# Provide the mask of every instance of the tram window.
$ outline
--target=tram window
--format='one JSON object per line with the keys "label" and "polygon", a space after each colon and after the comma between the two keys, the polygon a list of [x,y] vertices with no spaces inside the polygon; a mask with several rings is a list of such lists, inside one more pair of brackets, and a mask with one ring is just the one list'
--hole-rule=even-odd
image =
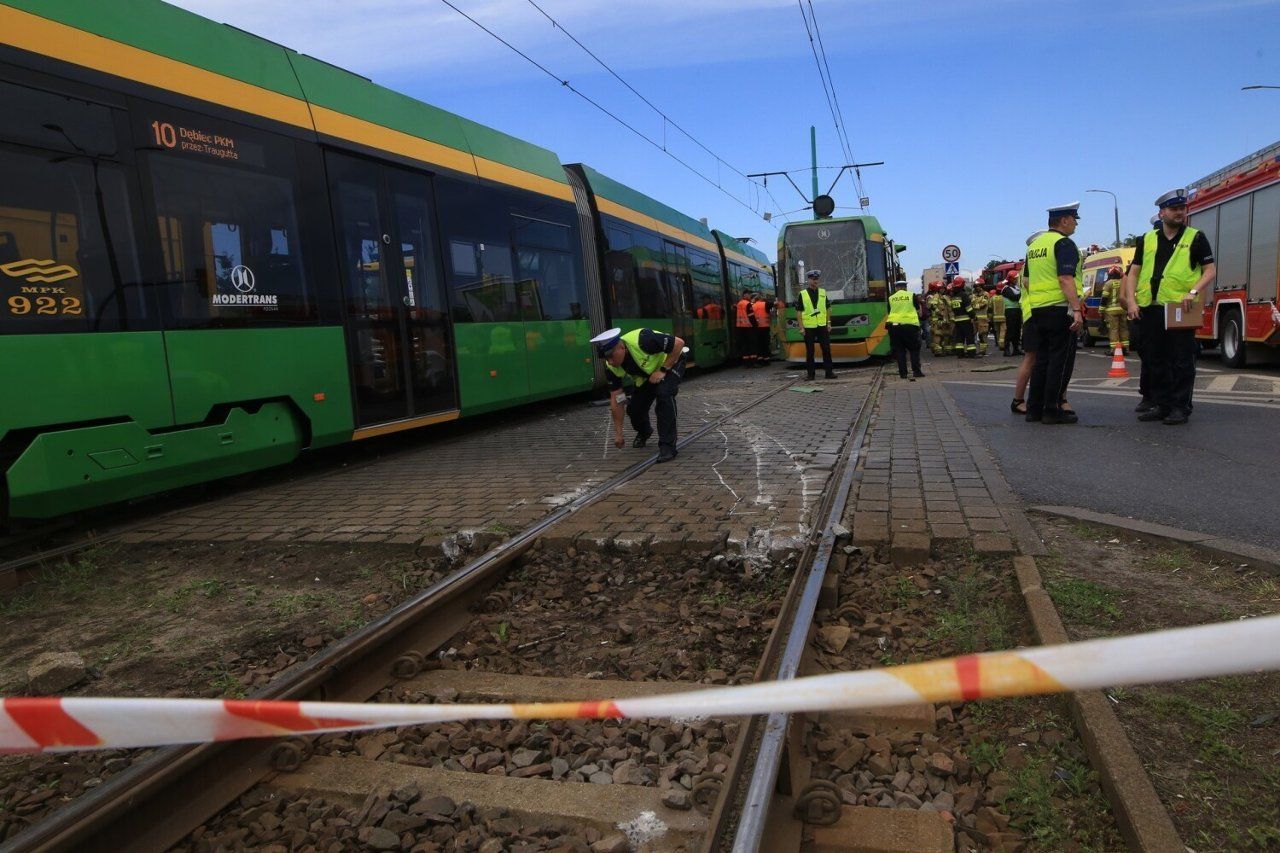
{"label": "tram window", "polygon": [[522,300],[527,302],[522,308],[525,318],[535,320],[562,320],[582,318],[585,299],[573,254],[543,249],[519,248],[517,252],[518,272],[522,287],[522,295],[526,293],[535,298]]}
{"label": "tram window", "polygon": [[572,235],[568,225],[512,214],[512,222],[515,244],[523,246],[535,246],[556,249],[562,251],[570,251]]}
{"label": "tram window", "polygon": [[606,273],[613,291],[612,316],[613,320],[667,317],[671,312],[664,281],[662,240],[650,232],[639,230],[631,232],[609,227],[609,251],[606,257]]}
{"label": "tram window", "polygon": [[128,187],[132,183],[126,170],[93,156],[22,153],[0,148],[0,333],[80,332],[118,330],[137,326],[145,315]]}
{"label": "tram window", "polygon": [[723,293],[719,259],[697,249],[690,249],[688,253],[691,269],[695,316],[707,316],[714,317],[723,316]]}
{"label": "tram window", "polygon": [[297,211],[292,181],[286,177],[214,163],[180,159],[181,155],[157,154],[151,158],[151,171],[172,321],[183,327],[269,325],[313,322],[317,317],[316,303],[309,292],[298,234]]}
{"label": "tram window", "polygon": [[455,318],[462,322],[512,322],[521,320],[521,311],[513,276],[510,247],[504,244],[469,242],[455,239],[451,241],[451,267]]}
{"label": "tram window", "polygon": [[0,124],[0,139],[44,149],[89,157],[114,157],[118,150],[111,109],[105,106],[6,82],[0,82],[0,114],[5,118]]}

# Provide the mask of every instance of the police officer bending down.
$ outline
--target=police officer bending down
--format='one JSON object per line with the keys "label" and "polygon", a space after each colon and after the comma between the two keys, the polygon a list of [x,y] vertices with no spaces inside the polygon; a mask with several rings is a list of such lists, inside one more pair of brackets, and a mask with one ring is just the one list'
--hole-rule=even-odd
{"label": "police officer bending down", "polygon": [[643,448],[652,434],[648,410],[656,403],[659,454],[658,463],[668,462],[677,456],[677,417],[675,400],[684,371],[684,342],[681,338],[644,328],[624,333],[618,328],[613,328],[591,339],[600,357],[605,360],[616,448],[623,447],[622,422],[625,398],[627,411],[636,434],[632,447]]}

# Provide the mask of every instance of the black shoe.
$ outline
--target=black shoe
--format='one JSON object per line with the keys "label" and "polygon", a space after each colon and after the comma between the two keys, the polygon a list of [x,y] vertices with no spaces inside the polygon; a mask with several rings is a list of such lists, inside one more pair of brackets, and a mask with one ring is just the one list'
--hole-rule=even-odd
{"label": "black shoe", "polygon": [[1062,411],[1054,413],[1046,412],[1042,417],[1041,422],[1047,425],[1070,424],[1074,424],[1078,422],[1078,416],[1073,412]]}
{"label": "black shoe", "polygon": [[1167,425],[1179,425],[1187,423],[1189,418],[1188,413],[1180,409],[1172,409],[1166,417],[1161,422]]}
{"label": "black shoe", "polygon": [[922,378],[926,375],[922,372],[914,372],[913,375],[915,377]]}
{"label": "black shoe", "polygon": [[905,372],[903,372],[899,374],[900,378],[904,379],[908,379],[908,374]]}
{"label": "black shoe", "polygon": [[637,434],[632,443],[632,448],[642,448],[646,446],[646,444],[652,433],[645,434]]}
{"label": "black shoe", "polygon": [[1147,411],[1139,415],[1138,421],[1143,422],[1149,422],[1162,421],[1171,414],[1169,410],[1165,408],[1152,405]]}
{"label": "black shoe", "polygon": [[1025,416],[1025,422],[1037,423],[1042,421],[1044,415],[1028,412]]}
{"label": "black shoe", "polygon": [[815,379],[815,375],[810,373],[807,377],[807,381],[811,382],[816,380]]}
{"label": "black shoe", "polygon": [[917,378],[915,375],[910,375],[912,376],[906,377],[903,378],[908,378],[910,382],[915,382]]}
{"label": "black shoe", "polygon": [[1138,413],[1143,413],[1149,411],[1154,408],[1154,403],[1144,397],[1135,408],[1134,411]]}
{"label": "black shoe", "polygon": [[824,378],[829,379],[833,379],[837,378],[837,374],[833,371],[829,371],[824,374]]}
{"label": "black shoe", "polygon": [[666,446],[662,446],[657,457],[657,463],[663,463],[671,461],[677,457],[678,453],[674,448]]}

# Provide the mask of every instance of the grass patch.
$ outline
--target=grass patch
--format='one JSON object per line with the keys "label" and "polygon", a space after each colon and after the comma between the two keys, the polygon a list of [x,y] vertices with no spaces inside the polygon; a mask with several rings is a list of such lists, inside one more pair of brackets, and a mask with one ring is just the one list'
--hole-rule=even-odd
{"label": "grass patch", "polygon": [[336,608],[339,604],[339,600],[334,593],[326,591],[300,592],[285,593],[271,600],[268,605],[275,615],[280,618],[289,618],[310,611],[323,608]]}
{"label": "grass patch", "polygon": [[155,603],[172,613],[179,614],[187,612],[192,604],[197,598],[210,599],[226,595],[231,589],[231,585],[224,581],[213,579],[208,579],[189,583],[157,597]]}
{"label": "grass patch", "polygon": [[1168,572],[1185,570],[1193,565],[1193,558],[1185,549],[1169,547],[1151,552],[1145,558],[1144,562],[1147,567],[1161,571]]}
{"label": "grass patch", "polygon": [[999,598],[993,598],[990,578],[974,574],[963,574],[956,577],[944,577],[939,580],[939,586],[943,590],[945,606],[938,609],[935,623],[926,631],[930,642],[945,644],[959,654],[1011,648],[1017,644],[1016,630],[1011,623],[1012,618]]}
{"label": "grass patch", "polygon": [[1084,579],[1068,578],[1046,583],[1046,588],[1054,602],[1065,617],[1095,626],[1110,624],[1121,618],[1122,614],[1119,604],[1121,591]]}

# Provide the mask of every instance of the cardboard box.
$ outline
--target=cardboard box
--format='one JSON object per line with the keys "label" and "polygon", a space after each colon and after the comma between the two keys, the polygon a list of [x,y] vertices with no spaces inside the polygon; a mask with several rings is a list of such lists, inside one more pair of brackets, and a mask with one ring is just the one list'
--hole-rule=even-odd
{"label": "cardboard box", "polygon": [[1183,310],[1181,302],[1166,304],[1164,312],[1164,323],[1166,329],[1199,329],[1203,322],[1204,302],[1202,298],[1193,302],[1189,310]]}

